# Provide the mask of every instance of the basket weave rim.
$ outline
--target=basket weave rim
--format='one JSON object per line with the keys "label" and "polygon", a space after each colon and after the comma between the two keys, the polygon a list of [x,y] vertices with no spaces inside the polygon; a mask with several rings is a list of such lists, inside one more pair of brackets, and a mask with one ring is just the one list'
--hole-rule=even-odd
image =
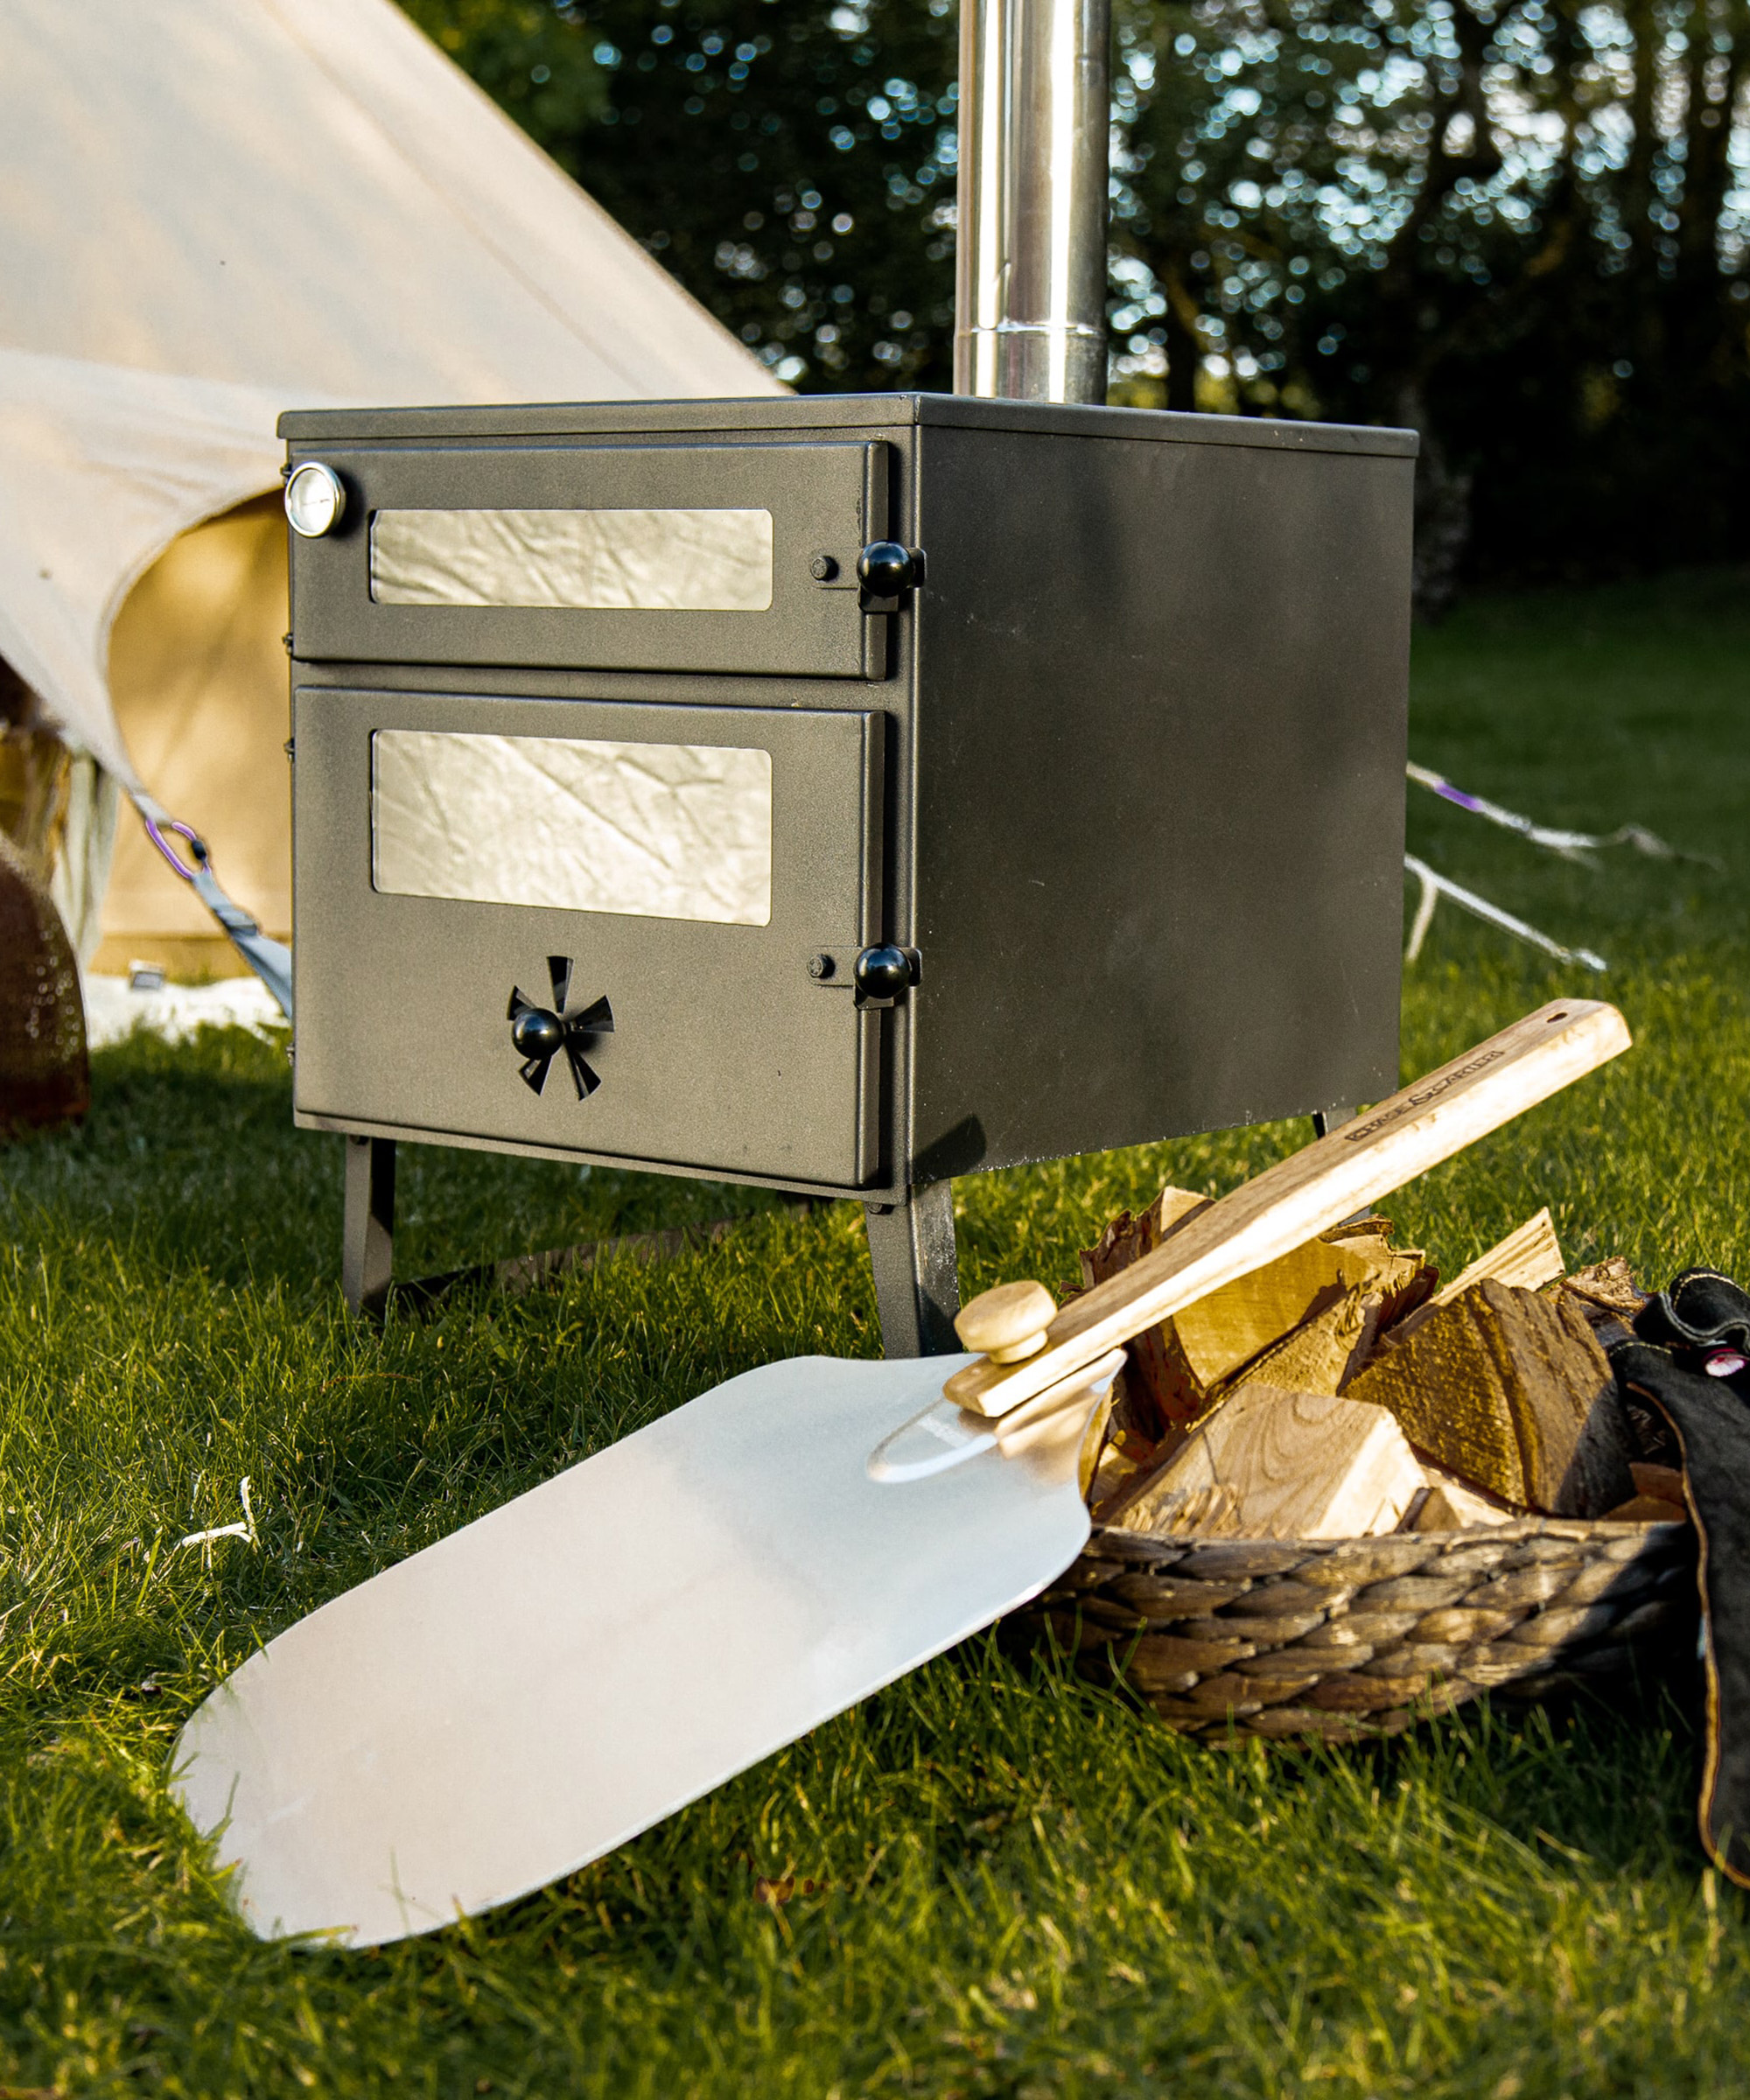
{"label": "basket weave rim", "polygon": [[1430,1541],[1432,1550],[1455,1540],[1478,1544],[1493,1540],[1508,1542],[1535,1536],[1603,1543],[1690,1530],[1691,1519],[1627,1520],[1565,1518],[1532,1514],[1493,1524],[1476,1524],[1452,1529],[1343,1536],[1333,1538],[1278,1537],[1259,1534],[1173,1533],[1158,1535],[1127,1530],[1122,1522],[1093,1524],[1084,1554],[1100,1541],[1110,1541],[1127,1550],[1141,1548],[1152,1558],[1158,1551],[1217,1547],[1298,1550],[1308,1557],[1346,1547],[1378,1546],[1387,1541]]}
{"label": "basket weave rim", "polygon": [[1016,1618],[1030,1645],[1044,1635],[1096,1683],[1125,1682],[1166,1725],[1200,1741],[1306,1736],[1337,1742],[1392,1733],[1487,1691],[1533,1699],[1620,1671],[1640,1656],[1669,1655],[1693,1605],[1692,1525],[1687,1519],[1617,1520],[1524,1516],[1498,1524],[1320,1540],[1136,1533],[1118,1525],[1094,1526],[1082,1551]]}

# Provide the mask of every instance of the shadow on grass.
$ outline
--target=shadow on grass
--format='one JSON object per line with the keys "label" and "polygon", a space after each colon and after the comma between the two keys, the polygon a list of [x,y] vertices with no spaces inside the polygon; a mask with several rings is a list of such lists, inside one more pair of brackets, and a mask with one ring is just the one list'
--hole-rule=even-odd
{"label": "shadow on grass", "polygon": [[[238,1030],[207,1030],[176,1046],[140,1034],[94,1056],[92,1112],[80,1128],[31,1134],[0,1148],[0,1221],[15,1242],[99,1252],[120,1249],[139,1284],[194,1270],[234,1286],[282,1287],[309,1303],[335,1292],[339,1281],[343,1140],[332,1134],[292,1130],[290,1077],[283,1040],[265,1043]],[[751,1214],[779,1205],[767,1193],[724,1184],[410,1144],[398,1157],[396,1270],[404,1278],[598,1240]]]}

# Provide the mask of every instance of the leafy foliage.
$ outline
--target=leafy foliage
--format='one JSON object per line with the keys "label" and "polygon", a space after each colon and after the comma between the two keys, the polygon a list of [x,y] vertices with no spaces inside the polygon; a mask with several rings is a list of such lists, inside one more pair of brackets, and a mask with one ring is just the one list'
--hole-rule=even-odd
{"label": "leafy foliage", "polygon": [[[493,0],[404,0],[411,12],[608,211],[788,382],[832,388],[948,387],[951,373],[956,27],[951,0],[589,0],[583,5],[504,7]],[[594,98],[568,94],[569,116],[554,108],[554,90],[587,61]]]}
{"label": "leafy foliage", "polygon": [[[1750,551],[1750,516],[1739,497],[1750,461],[1750,279],[1744,275],[1746,199],[1737,168],[1750,154],[1743,109],[1750,12],[1734,0],[1117,0],[1111,310],[1115,396],[1146,404],[1410,424],[1422,433],[1418,588],[1424,606],[1445,603],[1460,571],[1576,576]],[[950,0],[406,0],[405,4],[591,192],[778,371],[803,388],[949,385],[956,59]]]}
{"label": "leafy foliage", "polygon": [[1441,596],[1474,522],[1484,567],[1561,574],[1718,556],[1748,545],[1737,494],[1750,444],[1750,281],[1743,273],[1746,200],[1732,162],[1745,143],[1741,92],[1750,20],[1735,3],[1679,7],[1643,0],[1583,7],[1561,0],[1121,0],[1123,185],[1115,221],[1115,276],[1130,295],[1114,318],[1134,397],[1412,425],[1424,438],[1418,554],[1425,599]]}

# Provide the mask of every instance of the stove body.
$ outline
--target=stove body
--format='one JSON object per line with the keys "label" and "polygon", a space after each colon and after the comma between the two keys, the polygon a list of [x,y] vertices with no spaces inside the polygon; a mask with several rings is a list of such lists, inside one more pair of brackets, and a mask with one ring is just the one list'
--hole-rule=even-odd
{"label": "stove body", "polygon": [[[1357,1102],[1396,1085],[1413,437],[1406,433],[934,395],[570,407],[298,412],[283,419],[291,467],[321,462],[345,495],[332,530],[292,540],[296,1119],[349,1136],[347,1284],[356,1300],[387,1285],[394,1142],[451,1144],[725,1179],[864,1203],[889,1353],[954,1346],[953,1176]],[[908,550],[907,570],[858,574],[872,542]]]}

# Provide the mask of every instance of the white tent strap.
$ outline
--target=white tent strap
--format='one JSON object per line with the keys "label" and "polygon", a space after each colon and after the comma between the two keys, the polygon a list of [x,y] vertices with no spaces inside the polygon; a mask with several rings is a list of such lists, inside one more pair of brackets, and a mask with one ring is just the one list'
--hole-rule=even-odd
{"label": "white tent strap", "polygon": [[[243,959],[269,990],[289,1021],[293,1018],[291,952],[288,946],[262,933],[256,921],[229,899],[213,875],[207,847],[192,828],[174,818],[148,794],[129,790],[150,840],[175,873],[190,885]],[[192,865],[187,864],[169,841],[172,836],[186,843]]]}
{"label": "white tent strap", "polygon": [[1444,896],[1466,911],[1562,962],[1577,963],[1595,972],[1605,972],[1608,966],[1603,958],[1589,949],[1567,948],[1501,907],[1438,872],[1416,856],[1404,855],[1405,870],[1420,883],[1421,891],[1404,956],[1406,964],[1413,964],[1418,956],[1439,898]]}
{"label": "white tent strap", "polygon": [[1541,825],[1488,799],[1456,787],[1434,772],[1411,761],[1405,766],[1409,781],[1430,790],[1449,802],[1511,832],[1536,845],[1582,864],[1591,850],[1627,844],[1649,858],[1690,862],[1718,870],[1720,864],[1711,857],[1691,854],[1672,847],[1642,827],[1631,822],[1606,834],[1592,834]]}

